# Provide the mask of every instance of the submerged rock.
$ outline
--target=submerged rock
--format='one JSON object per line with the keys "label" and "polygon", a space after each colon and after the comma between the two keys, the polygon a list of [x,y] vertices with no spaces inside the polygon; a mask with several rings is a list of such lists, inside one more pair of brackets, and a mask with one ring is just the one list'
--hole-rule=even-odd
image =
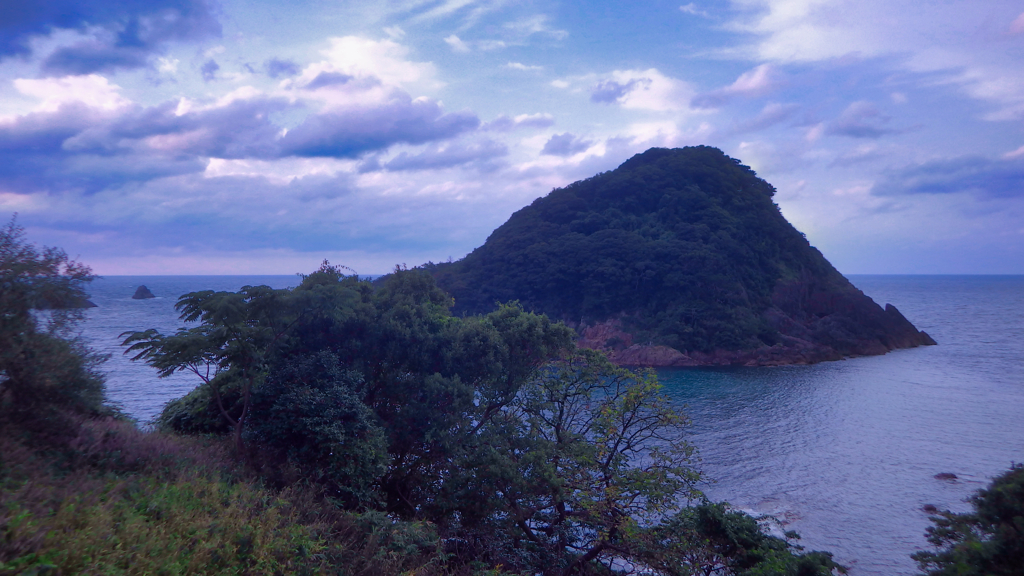
{"label": "submerged rock", "polygon": [[148,299],[155,298],[155,295],[144,285],[140,285],[137,289],[131,299]]}

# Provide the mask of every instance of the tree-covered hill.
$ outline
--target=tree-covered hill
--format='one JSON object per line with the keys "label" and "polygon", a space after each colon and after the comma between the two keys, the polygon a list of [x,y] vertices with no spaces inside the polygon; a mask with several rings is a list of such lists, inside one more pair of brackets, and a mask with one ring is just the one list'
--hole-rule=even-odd
{"label": "tree-covered hill", "polygon": [[496,302],[518,300],[527,308],[577,327],[583,345],[612,351],[620,363],[662,365],[713,364],[774,364],[818,361],[934,343],[927,335],[916,330],[894,307],[881,308],[849,283],[783,216],[772,199],[775,189],[742,163],[707,145],[677,149],[651,149],[624,162],[619,168],[556,190],[519,211],[491,234],[486,243],[458,262],[425,266],[454,298],[456,313],[475,314],[493,310]]}

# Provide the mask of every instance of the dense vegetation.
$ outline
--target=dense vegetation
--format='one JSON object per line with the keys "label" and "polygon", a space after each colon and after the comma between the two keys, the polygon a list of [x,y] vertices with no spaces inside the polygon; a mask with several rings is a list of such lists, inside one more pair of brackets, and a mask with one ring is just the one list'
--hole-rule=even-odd
{"label": "dense vegetation", "polygon": [[825,553],[802,554],[786,539],[767,535],[753,518],[702,499],[691,448],[682,436],[683,419],[665,404],[653,374],[615,368],[601,353],[575,350],[570,329],[510,304],[478,317],[452,317],[451,300],[421,271],[398,270],[378,289],[326,264],[291,291],[249,286],[238,292],[200,292],[184,295],[177,306],[194,325],[169,336],[151,330],[125,334],[131,353],[167,374],[181,370],[196,374],[200,387],[165,410],[162,432],[143,433],[106,406],[93,359],[63,333],[76,316],[39,302],[79,295],[90,271],[55,250],[36,251],[13,223],[1,233],[6,340],[20,346],[0,370],[0,574],[305,574],[609,574],[614,566],[663,574],[828,574],[838,568]]}
{"label": "dense vegetation", "polygon": [[234,436],[235,450],[272,486],[282,490],[299,482],[313,482],[339,508],[357,513],[384,513],[397,522],[426,522],[437,531],[446,572],[465,573],[496,570],[508,573],[605,574],[613,563],[631,562],[669,575],[716,570],[720,573],[827,574],[837,567],[826,553],[799,554],[787,540],[765,535],[754,519],[702,500],[691,449],[681,434],[684,421],[663,402],[654,375],[615,368],[601,353],[574,349],[572,330],[514,305],[504,305],[484,316],[453,317],[450,297],[436,287],[429,273],[398,269],[377,288],[326,263],[291,291],[248,286],[238,293],[197,292],[183,296],[178,305],[184,317],[199,324],[169,336],[150,331],[125,334],[131,353],[167,374],[180,370],[195,372],[204,385],[165,409],[162,426],[180,433],[217,432]]}
{"label": "dense vegetation", "polygon": [[931,518],[934,524],[927,532],[928,540],[936,547],[936,551],[922,551],[913,556],[927,576],[1024,576],[1024,465],[1012,465],[1011,469],[994,479],[988,488],[979,491],[969,500],[974,511],[961,514],[945,511]]}
{"label": "dense vegetation", "polygon": [[39,249],[25,241],[23,229],[13,219],[0,230],[0,415],[7,419],[28,423],[50,422],[54,426],[59,421],[58,412],[67,411],[96,415],[104,412],[103,381],[96,368],[103,358],[91,353],[75,338],[74,325],[82,316],[81,310],[68,305],[87,299],[83,287],[93,278],[89,268],[69,258],[65,252],[56,248]]}
{"label": "dense vegetation", "polygon": [[841,275],[786,221],[772,200],[774,188],[745,166],[713,147],[699,146],[680,149],[651,149],[630,159],[616,169],[556,190],[515,213],[507,222],[492,233],[486,243],[458,262],[425,265],[441,286],[455,297],[455,313],[478,314],[492,310],[496,301],[519,300],[526,309],[572,323],[601,321],[622,314],[637,341],[651,341],[681,350],[745,349],[777,343],[778,332],[762,318],[777,282],[807,276],[847,285]]}

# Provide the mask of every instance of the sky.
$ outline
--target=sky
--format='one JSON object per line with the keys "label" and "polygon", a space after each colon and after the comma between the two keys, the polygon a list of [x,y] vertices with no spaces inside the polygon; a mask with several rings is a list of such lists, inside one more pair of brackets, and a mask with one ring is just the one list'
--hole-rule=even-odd
{"label": "sky", "polygon": [[463,257],[516,211],[558,187],[606,171],[650,147],[717,146],[775,186],[782,213],[845,274],[1024,274],[1024,5],[1018,0],[735,0],[676,2],[449,0],[342,1],[134,0],[41,0],[0,3],[0,220],[15,217],[33,243],[61,247],[100,274],[289,274],[313,271],[324,258],[365,274]]}

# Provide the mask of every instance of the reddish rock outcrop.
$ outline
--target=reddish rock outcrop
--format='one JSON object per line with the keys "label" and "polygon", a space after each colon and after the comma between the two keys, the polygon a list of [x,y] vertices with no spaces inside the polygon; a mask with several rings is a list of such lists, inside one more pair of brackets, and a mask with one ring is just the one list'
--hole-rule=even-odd
{"label": "reddish rock outcrop", "polygon": [[604,350],[619,365],[655,367],[700,366],[770,366],[814,363],[851,357],[886,354],[890,350],[936,344],[927,333],[918,330],[890,303],[883,308],[837,273],[826,280],[807,277],[794,281],[779,281],[772,295],[772,305],[761,315],[778,333],[779,341],[772,345],[743,350],[681,351],[664,345],[634,343],[634,336],[624,329],[621,317],[580,328],[579,347]]}

